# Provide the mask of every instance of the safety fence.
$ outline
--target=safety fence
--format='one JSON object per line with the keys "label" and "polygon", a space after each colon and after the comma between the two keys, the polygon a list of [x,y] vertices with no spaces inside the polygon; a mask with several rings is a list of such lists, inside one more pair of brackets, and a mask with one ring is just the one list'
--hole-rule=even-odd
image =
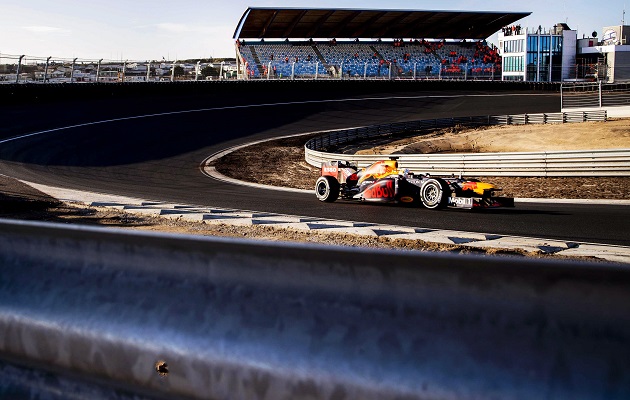
{"label": "safety fence", "polygon": [[[574,176],[630,176],[630,149],[613,149],[609,150],[525,152],[493,153],[419,154],[395,154],[399,159],[399,166],[420,173],[428,173],[438,175],[465,174],[472,176],[527,176],[531,177]],[[606,110],[589,112],[579,112],[544,114],[532,114],[434,119],[379,125],[334,131],[312,139],[305,144],[305,159],[311,166],[320,167],[322,162],[336,160],[344,160],[357,163],[359,167],[364,167],[389,155],[365,155],[330,153],[328,151],[360,141],[391,139],[405,135],[429,133],[437,129],[459,126],[464,127],[523,124],[568,123],[606,120]]]}
{"label": "safety fence", "polygon": [[609,84],[601,82],[588,84],[565,84],[561,85],[561,95],[562,109],[579,108],[600,108],[626,106],[630,106],[630,84],[624,83]]}
{"label": "safety fence", "polygon": [[150,398],[227,399],[347,398],[352,399],[503,398],[520,399],[561,398],[629,399],[630,391],[630,269],[612,264],[533,259],[358,249],[134,232],[54,224],[3,220],[0,226],[0,393],[15,398],[146,399]]}
{"label": "safety fence", "polygon": [[236,66],[234,61],[204,59],[200,60],[116,60],[75,58],[43,57],[24,55],[13,55],[0,53],[0,84],[23,83],[113,83],[144,82],[165,82],[210,80],[236,78]]}

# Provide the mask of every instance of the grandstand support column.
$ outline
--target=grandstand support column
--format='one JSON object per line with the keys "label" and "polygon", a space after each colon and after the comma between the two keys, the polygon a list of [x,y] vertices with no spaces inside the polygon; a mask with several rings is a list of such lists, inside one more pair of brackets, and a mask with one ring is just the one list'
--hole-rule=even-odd
{"label": "grandstand support column", "polygon": [[267,68],[267,80],[270,80],[270,74],[272,67],[272,62],[269,62]]}
{"label": "grandstand support column", "polygon": [[598,94],[599,106],[601,110],[603,104],[602,101],[602,82],[601,79],[598,83]]}
{"label": "grandstand support column", "polygon": [[175,72],[175,65],[176,67],[175,60],[172,64],[171,78],[171,82],[174,82]]}
{"label": "grandstand support column", "polygon": [[389,81],[390,80],[392,79],[392,66],[391,61],[388,67],[389,72],[388,70]]}
{"label": "grandstand support column", "polygon": [[96,81],[98,84],[100,73],[101,64],[103,60],[103,59],[99,59],[97,66],[96,77]]}
{"label": "grandstand support column", "polygon": [[147,69],[146,82],[149,82],[150,78],[150,72],[151,64],[150,60],[147,64]]}
{"label": "grandstand support column", "polygon": [[441,80],[442,78],[441,74],[442,72],[442,66],[441,64],[439,68],[438,79]]}
{"label": "grandstand support column", "polygon": [[340,65],[339,75],[339,79],[343,79],[343,68],[344,64],[343,61]]}
{"label": "grandstand support column", "polygon": [[292,64],[291,71],[291,80],[294,80],[295,78],[295,64],[297,63],[293,62]]}
{"label": "grandstand support column", "polygon": [[414,80],[418,79],[417,78],[417,62],[414,62],[413,77]]}
{"label": "grandstand support column", "polygon": [[47,56],[46,62],[44,74],[44,77],[43,82],[46,83],[47,79],[47,75],[49,64],[51,57],[50,55],[48,58]]}
{"label": "grandstand support column", "polygon": [[319,61],[316,62],[315,71],[315,80],[319,79],[318,78],[319,66]]}
{"label": "grandstand support column", "polygon": [[[219,79],[223,79],[223,72],[224,66],[224,62],[223,60],[220,64],[220,68]],[[238,61],[238,58],[237,59]]]}
{"label": "grandstand support column", "polygon": [[464,79],[466,82],[467,78],[468,68],[468,63],[465,64],[464,75]]}
{"label": "grandstand support column", "polygon": [[364,67],[364,74],[363,76],[364,80],[367,79],[367,70],[368,64],[369,63],[365,62]]}
{"label": "grandstand support column", "polygon": [[127,61],[126,59],[124,63],[123,61],[122,79],[123,84],[125,82],[126,68]]}
{"label": "grandstand support column", "polygon": [[200,71],[200,61],[197,61],[196,66],[195,73],[196,71],[195,77],[195,81],[198,81],[198,79]]}

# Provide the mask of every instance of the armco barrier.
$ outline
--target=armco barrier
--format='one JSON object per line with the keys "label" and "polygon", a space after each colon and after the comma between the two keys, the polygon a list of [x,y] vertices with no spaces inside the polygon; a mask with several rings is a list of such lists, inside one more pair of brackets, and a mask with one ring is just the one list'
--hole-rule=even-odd
{"label": "armco barrier", "polygon": [[15,398],[71,398],[69,391],[80,392],[83,398],[342,399],[470,399],[493,398],[526,399],[630,399],[630,270],[619,265],[551,261],[532,259],[368,250],[143,233],[3,220],[0,226],[0,394]]}
{"label": "armco barrier", "polygon": [[[588,176],[630,176],[630,149],[613,149],[607,150],[529,152],[505,153],[412,154],[398,154],[400,168],[408,168],[419,173],[429,173],[438,175],[463,174],[474,176],[526,176],[537,177]],[[387,137],[406,132],[421,132],[460,125],[468,126],[526,124],[560,123],[602,121],[606,119],[606,111],[545,114],[530,114],[436,119],[379,125],[334,131],[308,141],[305,146],[305,159],[311,165],[319,167],[323,161],[346,160],[356,162],[360,167],[364,167],[378,160],[383,159],[384,155],[364,155],[329,153],[323,151],[331,146],[338,146],[360,140]]]}

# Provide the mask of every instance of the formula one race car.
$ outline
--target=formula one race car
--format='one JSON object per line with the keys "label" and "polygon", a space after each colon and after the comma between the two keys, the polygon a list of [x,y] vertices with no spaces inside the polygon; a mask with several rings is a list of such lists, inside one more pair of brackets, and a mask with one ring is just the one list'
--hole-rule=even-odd
{"label": "formula one race car", "polygon": [[471,209],[476,208],[514,207],[514,199],[506,197],[496,197],[494,192],[501,191],[493,185],[473,179],[464,179],[460,177],[435,177],[428,174],[417,175],[407,170],[398,169],[397,157],[390,157],[389,160],[378,161],[366,168],[358,169],[356,165],[345,161],[331,161],[322,163],[321,175],[317,180],[315,186],[316,195],[319,200],[325,202],[333,202],[339,198],[350,200],[418,204],[430,209],[437,209],[448,207]]}

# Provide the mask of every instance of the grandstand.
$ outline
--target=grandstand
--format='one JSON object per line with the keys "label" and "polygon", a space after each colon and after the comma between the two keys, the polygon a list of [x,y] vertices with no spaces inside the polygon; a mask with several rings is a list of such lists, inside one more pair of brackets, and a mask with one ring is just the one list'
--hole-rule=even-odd
{"label": "grandstand", "polygon": [[528,13],[493,12],[371,10],[272,8],[249,8],[243,15],[234,35],[239,73],[241,79],[321,79],[325,78],[424,79],[500,79],[501,59],[496,48],[487,44],[485,38],[502,28],[530,14]]}

